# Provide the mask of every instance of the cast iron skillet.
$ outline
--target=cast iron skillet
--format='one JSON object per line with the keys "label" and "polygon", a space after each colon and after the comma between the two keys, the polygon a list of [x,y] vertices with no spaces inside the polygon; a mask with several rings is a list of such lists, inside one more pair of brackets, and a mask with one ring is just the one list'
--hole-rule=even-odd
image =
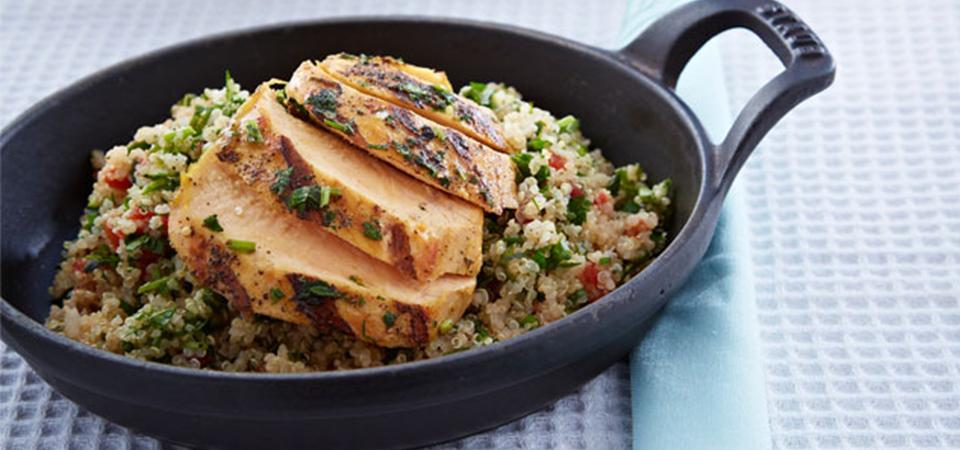
{"label": "cast iron skillet", "polygon": [[[308,445],[336,448],[405,447],[444,441],[496,426],[542,407],[586,382],[628,352],[640,340],[644,322],[653,316],[701,258],[713,234],[722,200],[740,166],[768,130],[793,106],[830,85],[834,75],[833,59],[813,32],[780,3],[758,0],[703,0],[681,7],[657,22],[626,48],[613,52],[514,27],[446,19],[408,18],[340,19],[270,27],[217,36],[162,50],[104,70],[39,103],[12,123],[2,132],[2,336],[43,378],[64,395],[109,420],[167,440],[196,445],[275,448]],[[271,77],[289,75],[300,61],[340,51],[401,56],[412,63],[445,69],[457,86],[469,80],[503,80],[549,111],[580,116],[585,132],[617,165],[639,161],[655,181],[670,176],[675,185],[675,213],[668,229],[673,239],[663,254],[639,275],[606,297],[563,320],[506,342],[437,359],[375,369],[291,375],[241,374],[194,370],[138,361],[91,348],[45,330],[42,324],[51,302],[47,293],[64,241],[74,236],[90,183],[89,150],[127,141],[139,125],[160,122],[183,93],[220,85],[226,68],[248,89]],[[740,114],[721,144],[711,144],[695,116],[673,92],[679,73],[693,53],[711,37],[736,26],[755,32],[779,57],[786,69],[761,89]]]}

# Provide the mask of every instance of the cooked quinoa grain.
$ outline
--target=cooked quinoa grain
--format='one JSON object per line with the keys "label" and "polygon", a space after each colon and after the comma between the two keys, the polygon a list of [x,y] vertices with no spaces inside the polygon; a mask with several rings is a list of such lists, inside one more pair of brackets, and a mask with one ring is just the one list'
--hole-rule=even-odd
{"label": "cooked quinoa grain", "polygon": [[[261,317],[243,319],[222,296],[200,285],[168,245],[167,217],[182,174],[221,134],[239,132],[251,140],[260,135],[255,126],[231,124],[231,117],[249,95],[228,77],[224,87],[186,96],[171,108],[171,118],[160,124],[139,129],[130,143],[91,155],[97,175],[77,239],[65,244],[64,257],[50,291],[63,305],[52,307],[46,326],[71,338],[114,353],[181,366],[232,371],[297,372],[371,367],[439,356],[497,342],[560,319],[608,293],[642,269],[666,244],[665,220],[670,210],[670,180],[648,185],[646,175],[637,164],[614,168],[580,131],[580,123],[574,116],[557,117],[524,101],[515,89],[494,83],[470,83],[460,93],[493,111],[503,124],[508,146],[524,150],[512,156],[518,170],[519,207],[499,216],[487,214],[484,226],[483,265],[470,307],[460,320],[439,324],[439,338],[419,349],[383,349],[346,335]],[[216,217],[209,217],[203,224],[214,232],[219,226]],[[235,251],[255,251],[255,243],[243,243]],[[371,225],[369,239],[379,236]]]}

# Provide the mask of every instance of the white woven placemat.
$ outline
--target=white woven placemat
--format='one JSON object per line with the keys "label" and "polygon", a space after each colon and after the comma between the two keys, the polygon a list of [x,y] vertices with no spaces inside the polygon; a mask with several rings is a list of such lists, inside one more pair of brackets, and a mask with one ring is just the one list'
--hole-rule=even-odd
{"label": "white woven placemat", "polygon": [[[271,2],[252,0],[226,2],[200,1],[5,1],[0,2],[0,127],[44,96],[100,68],[165,45],[221,31],[283,21],[347,15],[394,14],[420,14],[464,17],[516,24],[599,45],[608,45],[615,42],[625,4],[618,0],[601,8],[589,2],[565,1],[451,1],[385,2],[348,0]],[[19,357],[0,343],[0,449],[55,448],[161,448],[158,442],[97,418],[50,389]],[[490,432],[443,446],[449,448],[627,448],[630,441],[629,377],[625,363],[619,363],[579,390],[545,410]]]}
{"label": "white woven placemat", "polygon": [[[772,434],[776,448],[960,448],[960,144],[960,3],[955,0],[784,0],[819,33],[838,60],[837,82],[827,92],[796,109],[769,135],[741,174],[746,187]],[[779,67],[765,49],[740,36],[723,41],[726,75],[734,111]]]}

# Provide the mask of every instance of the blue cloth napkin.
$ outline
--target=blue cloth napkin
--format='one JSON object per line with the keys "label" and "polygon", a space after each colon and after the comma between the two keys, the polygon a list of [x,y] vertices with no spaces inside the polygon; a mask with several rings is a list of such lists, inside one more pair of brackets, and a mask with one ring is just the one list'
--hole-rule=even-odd
{"label": "blue cloth napkin", "polygon": [[[676,294],[659,315],[647,336],[630,356],[634,449],[728,449],[747,450],[771,448],[753,282],[743,197],[736,182],[726,201],[715,236],[704,258],[680,292]],[[732,122],[717,43],[711,41],[697,54],[684,71],[678,84],[678,93],[697,114],[715,142],[721,139]],[[629,2],[622,35],[628,40],[656,18],[685,2],[681,0],[635,0]]]}

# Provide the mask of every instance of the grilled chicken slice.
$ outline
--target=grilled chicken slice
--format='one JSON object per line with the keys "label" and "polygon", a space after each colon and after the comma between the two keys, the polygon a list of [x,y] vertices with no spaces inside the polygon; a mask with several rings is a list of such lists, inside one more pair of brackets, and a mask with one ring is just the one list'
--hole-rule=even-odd
{"label": "grilled chicken slice", "polygon": [[286,93],[313,122],[334,132],[358,147],[429,184],[480,206],[486,210],[497,214],[517,206],[517,191],[514,166],[508,155],[495,151],[451,128],[440,125],[406,109],[361,92],[337,80],[310,61],[301,64],[286,87]]}
{"label": "grilled chicken slice", "polygon": [[[323,329],[337,329],[385,347],[407,347],[425,344],[437,335],[438,326],[446,320],[458,320],[469,303],[475,284],[474,276],[447,275],[429,282],[420,282],[407,277],[393,266],[377,260],[313,223],[295,217],[282,205],[265,197],[238,175],[229,161],[221,161],[219,149],[214,146],[183,176],[182,185],[172,205],[169,221],[169,241],[186,265],[203,284],[227,297],[243,315],[256,313],[299,324],[313,324]],[[219,227],[208,227],[210,217],[216,217]]]}
{"label": "grilled chicken slice", "polygon": [[357,57],[345,54],[330,55],[318,66],[337,79],[360,91],[406,108],[414,110],[425,117],[443,125],[453,128],[478,141],[501,152],[512,153],[517,151],[508,145],[500,123],[492,111],[452,92],[449,83],[445,85],[438,84],[429,78],[422,78],[410,73],[409,68],[425,69],[410,65],[389,57]]}
{"label": "grilled chicken slice", "polygon": [[289,114],[269,87],[262,85],[240,109],[235,120],[238,130],[233,139],[217,150],[218,157],[245,181],[255,193],[264,199],[285,206],[285,214],[313,223],[348,242],[374,258],[391,264],[406,275],[421,280],[433,280],[447,273],[476,276],[482,263],[482,238],[483,212],[479,207],[422,183],[324,130],[315,127]]}

